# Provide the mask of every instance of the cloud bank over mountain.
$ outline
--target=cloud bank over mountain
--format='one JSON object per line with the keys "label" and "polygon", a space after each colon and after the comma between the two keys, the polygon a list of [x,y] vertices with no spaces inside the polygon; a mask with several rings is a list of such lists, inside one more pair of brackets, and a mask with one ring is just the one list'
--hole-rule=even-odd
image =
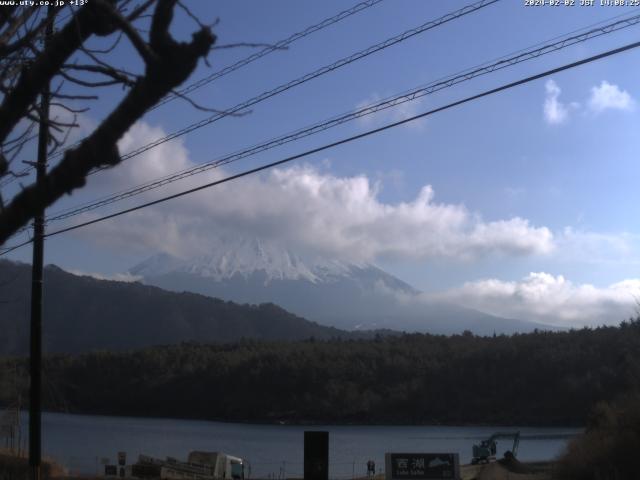
{"label": "cloud bank over mountain", "polygon": [[[295,249],[359,261],[369,261],[381,257],[426,259],[437,257],[470,260],[487,254],[516,255],[546,254],[554,249],[554,236],[548,228],[534,225],[526,219],[518,217],[487,221],[464,205],[438,202],[432,185],[424,185],[413,199],[391,203],[380,200],[381,184],[364,175],[340,177],[304,164],[271,170],[262,176],[252,176],[137,212],[78,233],[91,236],[95,241],[118,248],[160,251],[181,257],[208,251],[209,238],[221,234],[237,234],[277,240]],[[171,142],[125,162],[121,167],[102,176],[100,187],[107,189],[165,175],[170,172],[193,166],[184,147],[178,142]],[[122,150],[126,151],[157,137],[162,131],[139,123],[122,141]],[[163,193],[169,193],[224,177],[229,172],[217,169],[170,185]],[[84,219],[95,218],[95,214],[85,214]],[[143,198],[156,198],[154,192]]]}
{"label": "cloud bank over mountain", "polygon": [[[365,175],[340,176],[330,173],[321,165],[298,164],[242,179],[80,230],[74,234],[111,249],[135,252],[145,257],[161,251],[183,260],[209,254],[217,238],[260,238],[304,254],[351,262],[372,262],[397,259],[424,262],[427,269],[430,261],[471,262],[489,257],[502,261],[519,258],[540,259],[561,259],[576,262],[610,262],[612,258],[624,258],[627,263],[637,257],[637,238],[623,234],[598,233],[566,227],[557,231],[518,216],[487,220],[463,204],[439,202],[432,185],[424,185],[414,197],[403,201],[390,202],[382,199],[383,184]],[[633,297],[640,289],[640,282],[632,279],[606,286],[574,284],[561,275],[544,273],[543,269],[517,281],[506,281],[492,276],[432,295],[436,299],[499,316],[560,325],[589,325],[608,322],[616,323],[633,314]],[[195,166],[182,142],[178,141],[164,144],[126,162],[117,169],[101,173],[99,183],[90,178],[92,192],[109,192]],[[121,151],[129,151],[164,134],[163,130],[141,122],[121,142]],[[223,178],[232,170],[212,170],[167,186],[160,191],[165,195]],[[137,196],[135,202],[157,198],[159,191]],[[83,214],[83,220],[95,218],[97,213]],[[552,95],[560,92],[551,88]]]}

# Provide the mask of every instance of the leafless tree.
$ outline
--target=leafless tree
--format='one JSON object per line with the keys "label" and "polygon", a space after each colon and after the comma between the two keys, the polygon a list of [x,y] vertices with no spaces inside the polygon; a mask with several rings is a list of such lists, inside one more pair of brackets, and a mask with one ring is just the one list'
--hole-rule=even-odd
{"label": "leafless tree", "polygon": [[[90,0],[76,8],[52,9],[22,6],[0,7],[0,92],[2,99],[0,106],[0,182],[22,175],[20,153],[36,137],[41,116],[39,98],[47,85],[51,85],[51,105],[68,113],[66,120],[52,117],[48,121],[49,154],[62,147],[71,129],[77,126],[73,118],[86,109],[76,106],[98,98],[97,92],[86,90],[121,85],[124,91],[121,100],[93,131],[80,142],[67,149],[42,180],[24,187],[7,202],[0,197],[0,245],[30,221],[36,212],[84,185],[88,173],[94,169],[117,165],[121,160],[116,143],[133,124],[161,99],[172,92],[190,76],[201,58],[205,60],[215,41],[211,28],[203,24],[178,0]],[[177,42],[169,32],[176,7],[183,8],[199,25],[189,42]],[[140,58],[140,73],[132,73],[115,65],[112,54],[122,39],[130,42]],[[42,40],[44,30],[54,21],[56,27],[45,44]],[[75,89],[71,94],[69,85]]]}

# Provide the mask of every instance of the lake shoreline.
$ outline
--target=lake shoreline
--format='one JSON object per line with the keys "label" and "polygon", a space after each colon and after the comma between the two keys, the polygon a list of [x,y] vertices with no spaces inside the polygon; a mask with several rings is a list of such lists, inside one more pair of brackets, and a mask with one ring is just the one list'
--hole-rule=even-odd
{"label": "lake shoreline", "polygon": [[[493,427],[514,428],[518,427],[539,428],[561,428],[584,429],[585,425],[568,422],[530,423],[506,422],[481,422],[477,423],[463,422],[432,422],[428,423],[414,422],[338,422],[330,420],[302,420],[282,418],[270,420],[258,419],[235,419],[209,418],[182,416],[167,416],[145,415],[141,412],[127,413],[97,412],[85,411],[43,410],[42,413],[60,414],[80,416],[88,416],[114,418],[142,418],[152,420],[173,420],[250,425],[309,427],[324,426],[334,426],[339,427],[343,426],[364,427],[369,426],[408,427],[412,426],[431,427]],[[28,410],[22,408],[21,412],[28,415]],[[0,405],[0,410],[7,407]]]}
{"label": "lake shoreline", "polygon": [[[190,451],[218,451],[250,460],[253,478],[283,478],[282,471],[288,479],[302,473],[304,432],[308,430],[329,431],[330,453],[332,474],[351,479],[352,472],[366,474],[366,463],[370,458],[379,466],[383,466],[386,452],[405,452],[410,451],[459,453],[462,465],[471,462],[472,446],[500,431],[520,431],[520,446],[518,458],[523,462],[540,461],[551,461],[561,454],[569,441],[584,430],[565,426],[557,428],[517,426],[508,429],[495,425],[479,426],[401,425],[287,425],[267,423],[239,423],[161,418],[83,415],[47,412],[42,415],[43,453],[69,468],[70,473],[95,475],[100,470],[102,461],[113,464],[119,452],[127,452],[127,457],[132,464],[142,454],[158,458],[187,458]],[[512,448],[512,442],[502,440],[498,445],[499,457]],[[28,417],[24,411],[21,417],[23,433],[27,434]]]}

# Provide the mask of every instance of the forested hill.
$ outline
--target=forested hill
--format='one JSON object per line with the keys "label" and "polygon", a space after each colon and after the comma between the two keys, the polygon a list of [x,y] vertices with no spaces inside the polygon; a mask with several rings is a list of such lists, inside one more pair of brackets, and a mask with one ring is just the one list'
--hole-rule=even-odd
{"label": "forested hill", "polygon": [[[495,337],[476,337],[470,334],[449,337],[415,334],[364,341],[242,342],[231,345],[210,345],[188,344],[154,348],[128,353],[95,353],[73,357],[63,356],[50,357],[45,361],[47,404],[50,409],[90,413],[143,416],[157,416],[263,422],[394,423],[439,424],[584,425],[589,411],[597,403],[640,388],[640,321],[631,321],[615,327],[552,333],[547,332]],[[8,383],[15,360],[5,360],[1,369]],[[26,376],[26,363],[20,359],[19,364]]]}
{"label": "forested hill", "polygon": [[[312,337],[323,339],[354,334],[311,322],[292,314],[273,304],[241,305],[191,293],[176,293],[140,284],[100,280],[87,276],[76,276],[51,265],[45,268],[44,311],[44,348],[46,352],[76,353],[99,349],[119,350],[196,340],[200,342],[221,342],[236,341],[244,337],[267,340],[296,340]],[[29,347],[29,304],[31,269],[29,265],[0,260],[0,354],[26,354]]]}

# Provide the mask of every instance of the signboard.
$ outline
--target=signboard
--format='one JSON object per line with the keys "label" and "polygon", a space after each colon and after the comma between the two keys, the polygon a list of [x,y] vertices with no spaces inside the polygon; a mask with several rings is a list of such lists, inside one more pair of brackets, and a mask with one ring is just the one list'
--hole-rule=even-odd
{"label": "signboard", "polygon": [[385,453],[385,464],[386,480],[460,480],[459,457],[457,453]]}

